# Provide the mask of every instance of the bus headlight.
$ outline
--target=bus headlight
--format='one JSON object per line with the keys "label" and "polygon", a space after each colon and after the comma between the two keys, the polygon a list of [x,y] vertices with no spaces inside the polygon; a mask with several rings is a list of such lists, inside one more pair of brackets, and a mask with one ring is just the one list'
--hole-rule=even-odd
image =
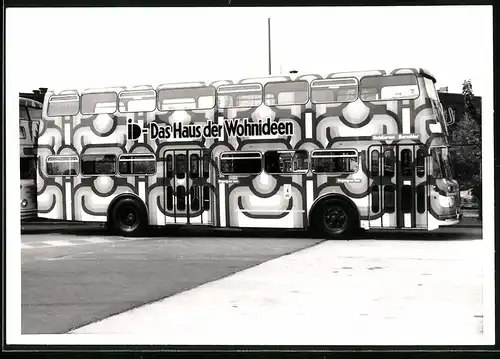
{"label": "bus headlight", "polygon": [[24,199],[21,201],[21,205],[23,208],[27,206],[28,203],[26,199]]}
{"label": "bus headlight", "polygon": [[442,195],[438,196],[439,204],[440,206],[445,208],[449,208],[453,206],[455,201],[453,197],[441,196]]}

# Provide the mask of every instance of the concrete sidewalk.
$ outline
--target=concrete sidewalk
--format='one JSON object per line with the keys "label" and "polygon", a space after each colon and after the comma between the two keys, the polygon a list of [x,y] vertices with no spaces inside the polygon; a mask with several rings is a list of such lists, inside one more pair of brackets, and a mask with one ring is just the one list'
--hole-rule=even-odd
{"label": "concrete sidewalk", "polygon": [[217,281],[205,284],[194,289],[74,330],[71,334],[128,334],[143,335],[141,343],[159,344],[320,345],[425,345],[482,344],[482,241],[455,242],[451,241],[430,242],[426,241],[326,241],[314,247],[276,259]]}

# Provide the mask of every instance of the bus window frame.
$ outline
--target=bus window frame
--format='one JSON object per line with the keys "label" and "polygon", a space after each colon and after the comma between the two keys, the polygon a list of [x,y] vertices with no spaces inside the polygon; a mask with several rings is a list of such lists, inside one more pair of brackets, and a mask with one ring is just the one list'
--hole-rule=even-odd
{"label": "bus window frame", "polygon": [[[110,115],[116,113],[118,110],[118,95],[116,91],[100,91],[98,92],[90,92],[84,93],[80,95],[80,104],[79,102],[80,109],[80,113],[87,116],[90,115]],[[103,95],[107,95],[108,94],[114,94],[115,96],[115,104],[114,111],[110,112],[96,112],[95,113],[97,105],[100,102],[94,102],[95,106],[94,108],[94,112],[89,113],[83,112],[83,105],[84,97],[89,96]],[[107,103],[113,103],[111,102],[104,102]]]}
{"label": "bus window frame", "polygon": [[[47,116],[50,117],[55,117],[74,116],[78,115],[80,112],[80,95],[78,94],[60,94],[58,95],[51,95],[47,101]],[[54,102],[68,102],[75,103],[76,105],[76,112],[68,113],[60,114],[62,113],[52,114],[51,113],[50,108],[53,101],[54,98],[56,101]],[[68,98],[65,100],[61,100],[65,98]],[[59,101],[56,100],[60,99]]]}
{"label": "bus window frame", "polygon": [[[45,158],[45,172],[46,176],[51,178],[58,177],[75,177],[79,175],[80,173],[80,166],[81,166],[79,157],[76,155],[50,155]],[[62,162],[66,163],[68,162],[73,163],[77,163],[75,171],[77,173],[73,174],[69,174],[67,175],[61,174],[54,175],[48,173],[48,168],[47,164],[50,162]],[[63,159],[61,158],[72,158],[75,160],[71,161],[63,161],[59,159]],[[58,159],[59,160],[50,161],[54,157]]]}
{"label": "bus window frame", "polygon": [[[317,105],[339,103],[337,104],[344,103],[351,103],[357,101],[360,97],[360,86],[359,81],[356,77],[352,77],[347,76],[343,77],[336,77],[324,79],[316,79],[312,81],[311,82],[309,88],[310,86],[310,93],[309,98],[312,104]],[[346,79],[355,80],[356,90],[356,98],[350,101],[314,101],[313,98],[313,91],[315,83],[319,83],[323,82],[324,83],[331,82],[337,80],[344,80]]]}
{"label": "bus window frame", "polygon": [[[290,81],[275,81],[267,82],[264,87],[263,92],[263,103],[268,107],[280,107],[301,106],[306,105],[310,100],[310,83],[306,80],[292,80]],[[306,88],[305,92],[307,96],[306,102],[301,103],[273,104],[267,104],[268,96],[267,90],[268,86],[270,86],[278,84],[295,84],[299,83],[306,83]],[[280,93],[289,93],[293,91],[281,91],[276,94],[275,102],[278,102],[277,99]],[[274,96],[271,92],[270,94]]]}
{"label": "bus window frame", "polygon": [[[347,148],[343,149],[319,149],[313,150],[310,154],[310,168],[311,172],[315,175],[352,175],[357,174],[360,170],[361,163],[360,159],[359,150],[352,148]],[[339,158],[337,157],[344,158],[356,158],[357,162],[357,167],[356,171],[352,172],[318,172],[314,170],[313,165],[313,160],[315,157],[318,158]],[[320,156],[315,156],[316,153],[327,152],[347,152],[350,151],[356,153],[352,155],[342,155],[334,156],[336,155]]]}
{"label": "bus window frame", "polygon": [[[418,80],[420,76],[414,73],[404,73],[400,74],[390,74],[368,75],[363,76],[359,79],[358,92],[359,90],[358,98],[363,102],[386,102],[395,101],[414,100],[418,99],[421,95],[422,91],[421,91],[419,82]],[[375,78],[384,78],[401,77],[405,76],[410,76],[415,78],[415,84],[417,87],[417,92],[414,96],[410,97],[395,98],[379,99],[368,100],[363,98],[362,90],[364,88],[362,84],[364,79]],[[408,85],[396,85],[399,86],[410,86]],[[384,87],[381,87],[380,90],[381,91]],[[381,96],[381,93],[378,94]]]}
{"label": "bus window frame", "polygon": [[[118,165],[117,170],[117,175],[125,177],[142,176],[155,176],[157,173],[157,159],[155,153],[124,153],[119,155],[117,161]],[[141,157],[145,157],[143,158],[150,157],[141,161],[146,162],[154,162],[154,173],[122,173],[120,170],[120,162],[142,162],[136,159]],[[134,156],[138,158],[123,159],[121,158],[125,156]]]}
{"label": "bus window frame", "polygon": [[[225,151],[220,154],[219,161],[219,173],[224,176],[243,176],[241,177],[250,176],[255,176],[260,175],[263,171],[263,164],[262,166],[263,159],[263,155],[261,151],[256,150],[254,151]],[[233,154],[237,155],[235,156],[236,158],[238,154],[254,154],[259,156],[260,164],[260,171],[257,173],[247,172],[227,173],[222,171],[222,162],[224,155],[228,155],[229,154]],[[249,157],[242,157],[243,161],[245,158],[250,159],[255,159],[257,158]]]}
{"label": "bus window frame", "polygon": [[[264,87],[259,83],[244,83],[240,84],[227,84],[219,85],[216,89],[216,95],[217,93],[216,102],[216,107],[219,109],[223,109],[246,108],[256,108],[262,105],[264,101]],[[240,87],[244,87],[247,86],[258,86],[260,93],[260,100],[259,104],[250,106],[220,106],[219,97],[219,89],[223,88],[222,89],[234,87],[236,88]],[[255,92],[258,90],[245,92],[244,90],[237,90],[232,91],[228,91],[228,93],[233,94],[240,91],[242,95]],[[230,96],[228,95],[220,95],[223,96]],[[234,99],[231,95],[230,97]]]}
{"label": "bus window frame", "polygon": [[[217,102],[217,89],[212,85],[205,85],[201,86],[190,86],[166,87],[162,87],[156,90],[156,104],[158,112],[164,112],[187,111],[209,111],[215,109]],[[165,108],[160,101],[161,94],[164,92],[167,92],[175,90],[184,90],[188,91],[191,90],[193,91],[197,89],[213,89],[213,102],[211,107],[205,108],[195,107],[197,108],[175,108],[171,109]],[[205,97],[211,97],[209,96],[201,96],[197,97],[191,97],[195,100],[197,107],[200,98]],[[180,100],[176,98],[175,100]]]}

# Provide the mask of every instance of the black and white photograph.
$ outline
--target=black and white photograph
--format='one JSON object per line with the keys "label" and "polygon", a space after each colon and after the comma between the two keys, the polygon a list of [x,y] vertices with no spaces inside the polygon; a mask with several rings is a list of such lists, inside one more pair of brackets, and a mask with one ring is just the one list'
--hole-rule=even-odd
{"label": "black and white photograph", "polygon": [[98,8],[6,8],[6,244],[6,343],[32,345],[216,345],[309,346],[494,345],[494,283],[493,22],[493,6],[228,7]]}

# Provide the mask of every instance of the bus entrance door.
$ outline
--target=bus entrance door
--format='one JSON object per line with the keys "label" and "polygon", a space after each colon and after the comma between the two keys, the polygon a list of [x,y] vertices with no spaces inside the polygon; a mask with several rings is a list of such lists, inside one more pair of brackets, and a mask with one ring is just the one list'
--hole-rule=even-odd
{"label": "bus entrance door", "polygon": [[213,175],[209,152],[205,150],[195,149],[180,149],[178,150],[170,150],[165,152],[164,172],[165,184],[164,191],[165,205],[165,209],[167,216],[165,223],[170,224],[212,225],[212,192],[210,189],[211,178]]}
{"label": "bus entrance door", "polygon": [[368,148],[368,167],[370,179],[369,184],[369,214],[370,228],[427,228],[427,187],[426,182],[427,172],[425,146],[410,144],[408,145],[373,145]]}

